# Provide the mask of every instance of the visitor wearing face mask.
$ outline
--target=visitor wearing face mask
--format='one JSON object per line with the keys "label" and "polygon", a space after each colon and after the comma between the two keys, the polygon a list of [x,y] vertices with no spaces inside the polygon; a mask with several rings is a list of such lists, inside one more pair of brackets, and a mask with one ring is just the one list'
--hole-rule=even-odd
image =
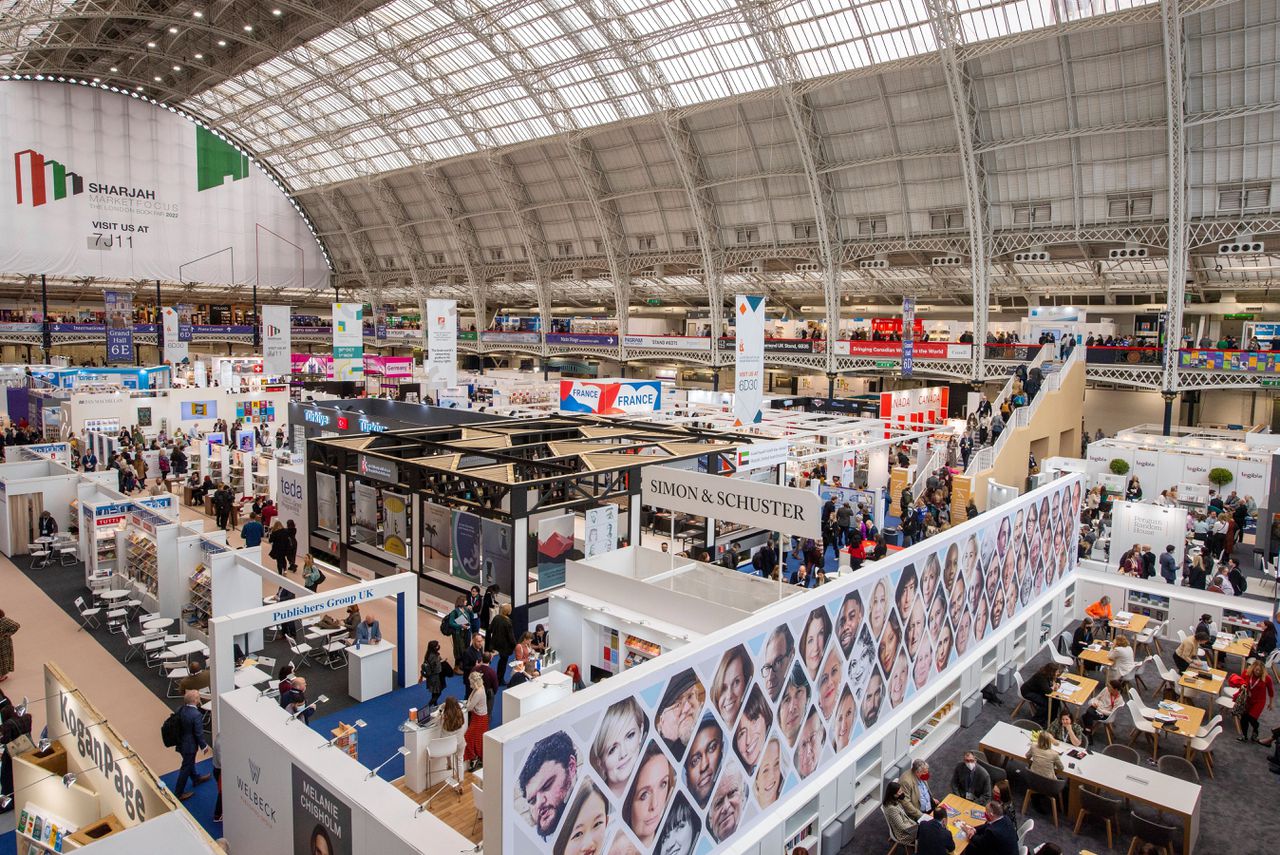
{"label": "visitor wearing face mask", "polygon": [[985,811],[985,824],[976,828],[966,827],[963,833],[970,840],[966,851],[967,855],[1017,855],[1018,851],[1017,831],[1011,819],[1004,815],[1004,811],[1000,802],[992,801],[987,803]]}
{"label": "visitor wearing face mask", "polygon": [[978,765],[974,751],[965,751],[962,762],[955,767],[951,784],[951,793],[979,804],[983,804],[992,798],[992,784],[988,772]]}
{"label": "visitor wearing face mask", "polygon": [[886,785],[881,810],[888,826],[891,838],[897,843],[907,847],[915,847],[918,827],[917,820],[912,818],[907,809],[907,793],[899,783],[891,781]]}
{"label": "visitor wearing face mask", "polygon": [[905,809],[912,820],[917,822],[925,814],[932,812],[935,802],[928,787],[928,781],[930,776],[928,763],[922,759],[917,759],[912,761],[910,770],[903,774],[899,782],[906,794]]}

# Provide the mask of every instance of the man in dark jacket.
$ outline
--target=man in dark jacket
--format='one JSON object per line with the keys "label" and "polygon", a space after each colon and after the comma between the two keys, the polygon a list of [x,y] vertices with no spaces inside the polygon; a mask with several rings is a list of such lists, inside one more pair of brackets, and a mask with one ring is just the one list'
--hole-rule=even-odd
{"label": "man in dark jacket", "polygon": [[986,823],[968,832],[969,845],[966,849],[967,855],[1017,855],[1018,851],[1017,831],[1011,819],[1005,815],[1001,803],[993,801],[986,804]]}
{"label": "man in dark jacket", "polygon": [[1149,545],[1143,545],[1141,557],[1143,578],[1148,579],[1155,576],[1156,558]]}
{"label": "man in dark jacket", "polygon": [[201,694],[196,690],[190,690],[184,693],[184,704],[178,712],[181,731],[177,750],[181,757],[181,765],[173,792],[181,800],[186,800],[195,795],[194,791],[185,791],[189,779],[197,785],[210,780],[210,775],[197,776],[195,766],[197,752],[208,749],[204,736],[204,721],[199,707]]}
{"label": "man in dark jacket", "polygon": [[218,528],[223,529],[227,528],[230,514],[234,499],[231,489],[226,484],[221,484],[215,492],[212,501]]}
{"label": "man in dark jacket", "polygon": [[1160,571],[1161,575],[1168,584],[1175,584],[1177,579],[1177,561],[1174,555],[1175,549],[1175,545],[1167,545],[1165,551],[1159,557]]}
{"label": "man in dark jacket", "polygon": [[915,853],[919,855],[946,855],[955,851],[955,842],[952,834],[947,825],[948,814],[946,808],[939,804],[934,809],[930,818],[923,819],[918,823]]}
{"label": "man in dark jacket", "polygon": [[460,674],[464,675],[464,687],[466,684],[466,675],[473,671],[477,665],[483,663],[484,644],[481,636],[477,634],[471,637],[471,644],[467,646],[455,663]]}
{"label": "man in dark jacket", "polygon": [[504,678],[508,658],[514,652],[516,645],[516,640],[513,626],[509,617],[511,609],[509,604],[503,604],[499,609],[499,613],[491,619],[486,638],[486,646],[496,654],[494,663],[497,683],[502,685]]}

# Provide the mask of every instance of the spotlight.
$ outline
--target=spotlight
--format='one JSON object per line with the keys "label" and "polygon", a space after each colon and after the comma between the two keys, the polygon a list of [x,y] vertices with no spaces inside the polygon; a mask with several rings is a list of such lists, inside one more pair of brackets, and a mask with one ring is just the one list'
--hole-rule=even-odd
{"label": "spotlight", "polygon": [[282,10],[278,8],[272,8],[271,12],[273,16],[278,17],[282,16]]}
{"label": "spotlight", "polygon": [[224,40],[218,40],[216,44],[220,47],[225,47],[228,43]]}
{"label": "spotlight", "polygon": [[182,67],[178,65],[174,65],[173,67],[172,65],[172,70],[176,72],[180,72],[182,69]]}
{"label": "spotlight", "polygon": [[201,53],[196,53],[193,57],[197,60],[203,60],[203,54]]}
{"label": "spotlight", "polygon": [[253,25],[247,24],[243,26],[243,30],[247,33],[251,33],[253,30]]}
{"label": "spotlight", "polygon": [[192,14],[195,18],[199,19],[203,18],[204,14],[201,10],[194,10]]}
{"label": "spotlight", "polygon": [[155,82],[162,82],[162,78],[159,76],[154,76],[153,78]]}
{"label": "spotlight", "polygon": [[77,782],[77,775],[71,771],[62,776],[62,780],[64,787],[69,788]]}
{"label": "spotlight", "polygon": [[108,70],[113,73],[117,73],[118,71],[118,67],[113,66]]}
{"label": "spotlight", "polygon": [[147,42],[147,46],[149,49],[153,49],[157,47],[155,42],[148,41],[150,42]]}
{"label": "spotlight", "polygon": [[407,747],[401,746],[397,748],[396,752],[370,771],[367,775],[365,780],[369,780],[377,776],[378,772],[398,756],[408,756],[411,752]]}
{"label": "spotlight", "polygon": [[177,27],[175,26],[170,26],[167,31],[171,34],[175,34],[175,35],[179,32]]}

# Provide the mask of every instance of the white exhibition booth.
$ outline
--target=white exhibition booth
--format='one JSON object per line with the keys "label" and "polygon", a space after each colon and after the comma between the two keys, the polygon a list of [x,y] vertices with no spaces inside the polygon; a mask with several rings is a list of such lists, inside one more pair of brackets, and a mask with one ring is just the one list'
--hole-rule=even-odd
{"label": "white exhibition booth", "polygon": [[146,437],[155,436],[161,429],[172,435],[180,427],[186,432],[210,430],[217,419],[223,419],[229,425],[240,419],[248,426],[265,425],[273,431],[286,422],[290,394],[287,387],[282,385],[255,391],[240,391],[214,387],[173,388],[156,390],[104,389],[83,392],[73,391],[61,406],[63,428],[67,436],[76,435],[89,428],[115,433],[120,429],[138,426]]}
{"label": "white exhibition booth", "polygon": [[[846,842],[855,825],[879,809],[883,781],[897,777],[912,758],[926,757],[978,711],[980,688],[993,681],[1007,689],[1013,670],[1031,660],[1076,615],[1076,526],[1083,484],[1081,476],[1069,476],[834,582],[765,606],[722,628],[704,620],[705,635],[544,708],[528,712],[485,735],[484,846],[493,855],[533,855],[561,851],[591,790],[600,792],[605,803],[604,845],[616,847],[619,840],[648,852],[664,833],[660,820],[667,805],[678,804],[696,839],[686,850],[776,855],[803,844],[812,852],[837,827]],[[718,731],[726,746],[712,781],[694,786],[684,759],[695,724]],[[532,811],[523,785],[554,756],[569,769],[571,784],[550,810]],[[641,776],[672,782],[653,820],[631,810]],[[640,734],[624,769],[602,762],[600,748],[632,724]],[[739,742],[736,725],[763,721],[758,739]],[[1033,525],[1025,524],[1032,504],[1039,512]],[[693,714],[670,716],[693,701]],[[889,668],[879,665],[882,645]],[[1024,541],[1033,561],[1017,545]]]}
{"label": "white exhibition booth", "polygon": [[[1234,478],[1222,488],[1224,494],[1234,490],[1242,497],[1252,496],[1261,508],[1266,506],[1269,492],[1274,438],[1269,435],[1236,433],[1234,438],[1221,435],[1206,436],[1184,435],[1164,436],[1136,429],[1120,432],[1116,437],[1089,442],[1087,450],[1087,469],[1091,486],[1112,478],[1113,487],[1136,476],[1142,486],[1144,501],[1152,501],[1163,490],[1177,487],[1182,498],[1205,497],[1208,489],[1216,489],[1207,478],[1210,469],[1225,468]],[[1118,458],[1129,465],[1128,473],[1119,480],[1110,471],[1110,461]]]}

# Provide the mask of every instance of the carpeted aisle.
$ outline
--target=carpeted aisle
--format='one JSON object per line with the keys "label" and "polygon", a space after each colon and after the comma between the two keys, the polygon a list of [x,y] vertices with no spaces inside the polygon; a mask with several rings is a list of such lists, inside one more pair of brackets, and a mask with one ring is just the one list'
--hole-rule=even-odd
{"label": "carpeted aisle", "polygon": [[[217,795],[217,783],[212,779],[194,787],[195,796],[181,803],[215,841],[222,837],[222,823],[212,821]],[[199,775],[212,774],[213,768],[211,759],[206,755],[198,755],[196,768]],[[172,791],[177,782],[177,769],[161,776],[163,783]],[[192,786],[188,783],[188,791],[193,790]]]}

